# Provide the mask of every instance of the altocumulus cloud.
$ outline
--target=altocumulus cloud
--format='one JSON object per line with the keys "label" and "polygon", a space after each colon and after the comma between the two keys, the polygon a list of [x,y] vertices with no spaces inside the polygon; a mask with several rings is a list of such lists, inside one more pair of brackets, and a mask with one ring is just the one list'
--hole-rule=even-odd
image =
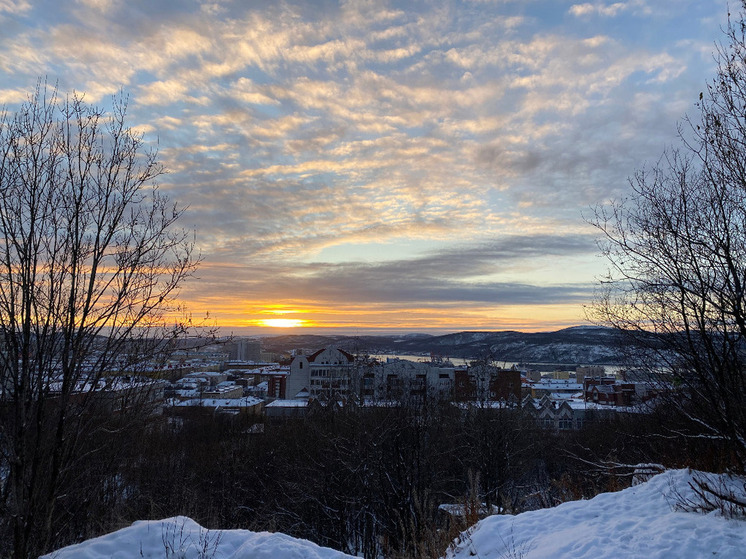
{"label": "altocumulus cloud", "polygon": [[196,229],[205,260],[199,279],[184,291],[197,311],[218,307],[235,319],[250,299],[249,310],[279,301],[315,303],[319,307],[344,301],[362,317],[368,305],[418,303],[420,312],[468,305],[500,326],[493,307],[500,305],[567,305],[566,321],[579,320],[579,303],[588,301],[598,266],[591,234],[581,217],[582,210],[626,193],[626,177],[675,138],[675,121],[688,111],[712,69],[711,51],[727,12],[726,1],[649,0],[574,2],[552,1],[338,2],[330,1],[271,3],[84,0],[59,3],[0,2],[0,101],[14,108],[40,76],[85,93],[88,101],[103,103],[121,88],[130,94],[131,122],[157,145],[169,172],[160,186],[190,208],[186,225]]}

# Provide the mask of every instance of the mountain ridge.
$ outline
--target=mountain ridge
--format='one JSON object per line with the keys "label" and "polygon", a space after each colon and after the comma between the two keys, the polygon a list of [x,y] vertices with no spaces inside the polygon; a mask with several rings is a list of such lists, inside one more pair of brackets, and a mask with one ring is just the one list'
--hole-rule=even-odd
{"label": "mountain ridge", "polygon": [[417,334],[397,335],[372,335],[358,336],[303,334],[263,337],[261,342],[266,351],[284,352],[296,349],[316,350],[331,345],[359,354],[371,353],[434,354],[444,357],[472,359],[484,357],[499,361],[535,363],[582,364],[618,364],[624,362],[625,348],[629,351],[623,333],[613,329],[599,326],[575,326],[551,332],[485,331],[466,331],[440,335]]}

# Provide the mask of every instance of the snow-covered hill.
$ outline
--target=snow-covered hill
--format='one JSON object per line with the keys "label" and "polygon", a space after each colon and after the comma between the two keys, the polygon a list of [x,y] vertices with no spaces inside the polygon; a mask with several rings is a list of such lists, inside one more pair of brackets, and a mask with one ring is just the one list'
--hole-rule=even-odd
{"label": "snow-covered hill", "polygon": [[[590,500],[569,502],[554,508],[528,512],[513,516],[501,515],[486,518],[462,536],[447,553],[447,559],[625,559],[691,559],[707,557],[723,559],[746,557],[746,519],[727,519],[717,512],[706,514],[680,511],[681,498],[692,499],[693,493],[690,484],[694,474],[686,469],[661,473],[645,483],[614,493],[601,494]],[[242,530],[208,531],[184,516],[158,521],[141,521],[116,532],[59,550],[41,559],[121,559],[138,557],[156,559],[342,559],[351,556],[282,534],[258,533]],[[730,483],[744,492],[743,481],[736,483]]]}
{"label": "snow-covered hill", "polygon": [[363,352],[380,353],[424,354],[431,353],[454,358],[475,358],[489,356],[498,361],[535,363],[582,364],[618,364],[624,362],[624,350],[628,342],[619,332],[612,329],[593,326],[579,326],[552,332],[525,333],[513,331],[491,332],[462,332],[437,336],[427,335],[347,337],[343,336],[287,336],[263,338],[262,345],[266,350],[280,352],[298,348],[320,349],[331,344],[355,353]]}
{"label": "snow-covered hill", "polygon": [[[590,500],[565,503],[554,508],[527,512],[514,516],[504,515],[488,517],[467,532],[447,555],[447,559],[548,559],[671,559],[700,559],[705,557],[731,559],[746,557],[746,519],[728,519],[716,512],[703,514],[678,510],[682,499],[693,499],[693,491],[689,485],[694,474],[686,469],[661,473],[647,482],[618,492],[601,494]],[[743,480],[738,485],[743,490]]]}
{"label": "snow-covered hill", "polygon": [[61,549],[39,559],[132,559],[136,558],[151,559],[349,559],[353,557],[340,552],[319,546],[309,541],[295,538],[280,533],[254,532],[246,530],[207,530],[187,517],[175,517],[156,521],[139,521],[116,532]]}

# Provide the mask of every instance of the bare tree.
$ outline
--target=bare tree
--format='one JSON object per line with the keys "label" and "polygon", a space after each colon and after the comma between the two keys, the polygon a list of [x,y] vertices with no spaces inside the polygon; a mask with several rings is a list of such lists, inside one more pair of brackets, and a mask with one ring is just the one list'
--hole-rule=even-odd
{"label": "bare tree", "polygon": [[632,195],[609,206],[598,209],[592,222],[603,234],[600,246],[610,265],[609,276],[603,280],[604,291],[592,313],[599,322],[616,327],[631,335],[633,343],[650,351],[638,354],[639,364],[649,366],[652,376],[665,385],[675,407],[686,419],[685,435],[711,439],[733,455],[742,472],[746,464],[746,26],[743,13],[738,21],[729,20],[725,33],[725,42],[716,47],[717,74],[697,102],[698,118],[686,118],[680,128],[681,146],[667,151],[652,169],[638,171],[631,181]]}
{"label": "bare tree", "polygon": [[155,152],[146,150],[142,137],[126,126],[127,99],[119,95],[108,112],[88,104],[77,94],[62,98],[41,83],[27,102],[14,112],[0,115],[0,481],[0,553],[20,557],[34,556],[48,548],[54,535],[56,515],[65,485],[81,473],[78,467],[84,456],[84,444],[102,421],[95,408],[106,376],[119,371],[132,372],[135,365],[151,358],[173,332],[166,326],[179,285],[194,269],[196,262],[190,233],[174,226],[183,211],[161,194],[153,181],[164,172]]}

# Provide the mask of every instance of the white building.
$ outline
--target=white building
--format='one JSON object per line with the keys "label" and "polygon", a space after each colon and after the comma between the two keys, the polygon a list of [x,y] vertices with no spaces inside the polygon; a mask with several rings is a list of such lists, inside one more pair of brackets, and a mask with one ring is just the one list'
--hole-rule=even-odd
{"label": "white building", "polygon": [[346,394],[351,391],[356,391],[358,387],[354,377],[354,357],[345,351],[335,348],[326,348],[309,355],[299,355],[294,357],[290,366],[290,374],[287,381],[286,397],[290,399],[306,397],[318,398],[322,396],[329,397]]}

